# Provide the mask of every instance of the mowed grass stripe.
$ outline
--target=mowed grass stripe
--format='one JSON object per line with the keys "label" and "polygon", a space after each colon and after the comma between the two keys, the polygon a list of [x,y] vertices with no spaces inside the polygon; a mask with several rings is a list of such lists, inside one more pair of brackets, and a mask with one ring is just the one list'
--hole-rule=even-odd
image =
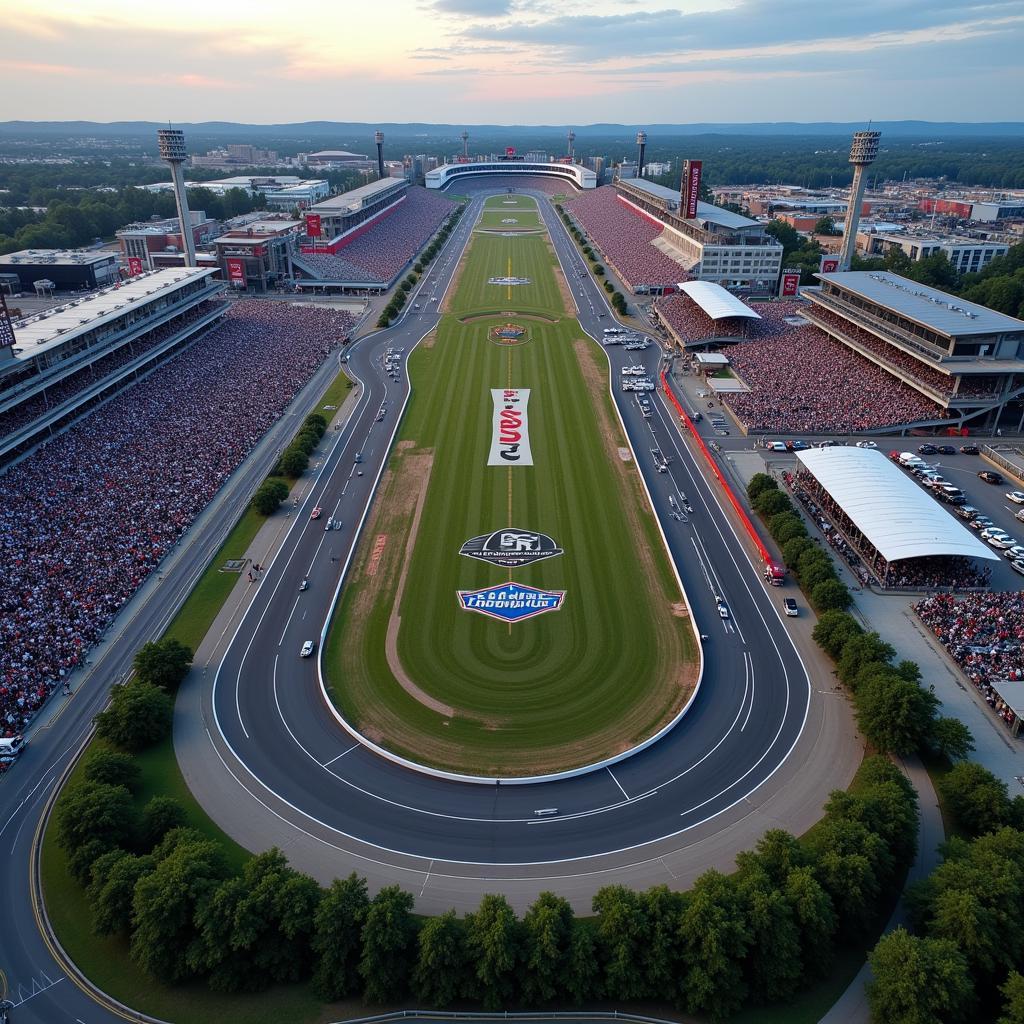
{"label": "mowed grass stripe", "polygon": [[[663,550],[649,548],[654,532],[650,510],[639,505],[635,468],[621,464],[614,450],[623,443],[605,395],[596,407],[574,343],[583,336],[575,319],[552,324],[528,322],[529,343],[511,348],[492,344],[487,333],[505,317],[460,324],[454,315],[443,318],[434,347],[415,351],[408,362],[415,394],[328,642],[326,658],[332,695],[346,715],[373,738],[408,757],[451,770],[488,774],[528,774],[559,770],[598,759],[638,742],[666,721],[685,700],[695,670],[692,631],[670,609],[679,600]],[[515,309],[559,314],[562,307],[546,241],[540,236],[511,239],[477,235],[452,303],[458,317],[494,305],[490,276],[504,276],[509,252],[514,252],[512,274],[531,278],[531,285],[513,287]],[[534,466],[512,468],[512,524],[508,522],[508,469],[488,466],[492,408],[489,389],[507,386],[511,364],[512,386],[530,388],[529,419]],[[567,593],[563,609],[512,626],[459,608],[455,591],[498,585],[509,579]],[[459,555],[466,539],[509,525],[548,532],[566,553],[513,571]],[[389,666],[384,653],[388,622],[411,517],[395,512],[413,501],[415,453],[433,452],[429,484],[400,608],[399,667]],[[396,671],[457,713],[448,720],[411,697],[402,687]],[[371,579],[367,577],[368,552],[380,532],[388,532],[386,567]]]}

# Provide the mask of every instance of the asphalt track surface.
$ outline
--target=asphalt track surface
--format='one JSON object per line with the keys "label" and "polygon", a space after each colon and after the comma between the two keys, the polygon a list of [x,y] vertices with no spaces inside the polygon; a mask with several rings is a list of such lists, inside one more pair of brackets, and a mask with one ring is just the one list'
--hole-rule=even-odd
{"label": "asphalt track surface", "polygon": [[[704,642],[705,662],[699,693],[682,721],[658,744],[613,767],[565,780],[527,785],[478,785],[433,777],[389,762],[349,737],[324,704],[314,659],[298,657],[304,640],[319,641],[332,607],[339,576],[352,554],[362,517],[384,463],[409,386],[404,373],[397,385],[381,373],[380,359],[387,346],[405,348],[404,357],[438,323],[436,309],[478,215],[482,200],[474,197],[444,253],[429,272],[416,309],[395,328],[367,339],[350,351],[349,371],[364,384],[362,403],[348,434],[333,448],[316,490],[308,497],[224,655],[213,687],[213,711],[224,760],[309,822],[378,850],[380,856],[509,869],[618,854],[682,833],[745,799],[772,775],[789,754],[802,730],[809,704],[810,682],[778,614],[777,599],[765,592],[748,557],[687,450],[662,402],[655,397],[652,418],[645,421],[634,394],[618,391],[619,365],[645,358],[653,377],[662,351],[656,344],[641,353],[608,346],[616,386],[613,393]],[[595,338],[611,323],[603,293],[591,279],[548,201],[539,202],[576,299],[583,328]],[[343,530],[325,532],[323,519],[309,519],[314,504],[344,523]],[[672,458],[668,473],[658,474],[649,450],[656,446]],[[686,523],[673,519],[670,497],[694,507]],[[731,617],[720,619],[715,596],[724,598]],[[383,402],[389,411],[381,422],[376,417]],[[542,808],[558,812],[537,817]]]}
{"label": "asphalt track surface", "polygon": [[[350,369],[365,385],[354,413],[336,436],[315,483],[224,653],[215,690],[215,718],[205,691],[200,728],[208,745],[202,789],[190,775],[197,797],[212,811],[216,789],[235,813],[218,818],[229,833],[257,839],[272,826],[296,837],[281,844],[291,855],[306,841],[325,855],[336,875],[359,869],[377,879],[415,881],[421,910],[456,904],[479,890],[556,888],[588,902],[590,892],[609,881],[672,881],[671,853],[687,847],[702,862],[716,843],[729,850],[731,826],[773,804],[786,787],[812,791],[813,808],[791,797],[782,814],[803,815],[802,828],[820,813],[815,779],[808,780],[804,760],[813,756],[816,775],[828,775],[836,733],[822,727],[821,699],[809,703],[813,689],[778,611],[779,594],[763,587],[753,558],[677,433],[674,418],[658,396],[652,396],[653,418],[644,420],[632,394],[612,391],[704,642],[705,665],[700,693],[686,717],[665,740],[626,763],[569,781],[528,786],[481,786],[434,779],[384,762],[344,735],[321,700],[314,660],[298,658],[303,640],[318,639],[397,425],[409,382],[388,380],[379,363],[388,345],[410,349],[439,321],[435,310],[455,271],[483,199],[476,196],[396,325],[350,345]],[[110,684],[125,675],[139,644],[160,634],[275,458],[275,448],[295,430],[298,410],[273,427],[269,441],[227,485],[138,601],[126,608],[119,630],[94,651],[88,675],[71,700],[53,704],[34,726],[29,751],[0,784],[0,996],[12,999],[14,1022],[114,1022],[127,1015],[80,990],[42,936],[28,880],[32,843],[45,799],[88,734],[92,716],[104,705]],[[587,331],[596,338],[613,321],[604,299],[544,195],[538,201]],[[646,357],[653,375],[661,351],[654,345],[644,353],[607,348],[616,385],[619,365]],[[672,519],[669,499],[685,493],[694,510],[687,524]],[[667,474],[655,473],[648,449],[659,446],[672,460]],[[321,389],[337,368],[331,359],[308,389]],[[715,594],[723,596],[732,613],[727,623],[717,616]],[[341,518],[343,529],[325,533],[326,516]],[[796,828],[768,811],[757,819]],[[554,807],[558,815],[537,819],[535,810]],[[308,519],[315,502],[324,509],[321,520]],[[300,595],[299,582],[308,575],[311,587]],[[804,730],[810,704],[814,728]],[[799,756],[787,758],[800,739]]]}

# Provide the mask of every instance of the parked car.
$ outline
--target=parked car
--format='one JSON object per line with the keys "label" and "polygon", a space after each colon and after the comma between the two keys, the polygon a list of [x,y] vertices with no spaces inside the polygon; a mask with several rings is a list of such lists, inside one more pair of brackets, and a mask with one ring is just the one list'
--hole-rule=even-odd
{"label": "parked car", "polygon": [[1012,569],[1018,573],[1024,576],[1024,561],[1019,560],[1015,560],[1010,563]]}
{"label": "parked car", "polygon": [[1024,492],[1015,490],[1006,493],[1006,497],[1012,502],[1016,504],[1024,504]]}
{"label": "parked car", "polygon": [[937,449],[936,446],[930,443],[926,443],[919,445],[917,450],[920,455],[933,455],[937,453]]}
{"label": "parked car", "polygon": [[980,530],[980,536],[986,541],[993,537],[1000,536],[1008,536],[1005,530],[996,526],[989,527],[985,527]]}
{"label": "parked car", "polygon": [[799,615],[799,610],[795,599],[791,597],[786,597],[784,600],[784,611],[786,616],[795,617]]}
{"label": "parked car", "polygon": [[864,449],[875,449],[878,447],[876,442],[869,440],[864,440],[856,442],[856,447]]}
{"label": "parked car", "polygon": [[956,455],[956,448],[951,445],[939,445],[936,450],[938,454],[947,455]]}
{"label": "parked car", "polygon": [[718,613],[723,620],[729,618],[729,611],[727,606],[721,598],[716,598],[716,602]]}
{"label": "parked car", "polygon": [[978,471],[978,477],[985,482],[994,485],[1000,485],[1005,482],[1004,478],[1000,473],[988,470]]}
{"label": "parked car", "polygon": [[969,526],[973,529],[980,531],[994,526],[994,522],[988,517],[983,515],[979,515],[969,522]]}
{"label": "parked car", "polygon": [[793,441],[786,443],[790,450],[795,452],[800,451],[808,450],[811,446],[802,440],[793,440]]}
{"label": "parked car", "polygon": [[1004,555],[1012,561],[1024,559],[1024,545],[1016,544],[1011,547],[1004,550]]}
{"label": "parked car", "polygon": [[959,450],[961,454],[975,455],[979,454],[978,446],[969,444],[961,446]]}
{"label": "parked car", "polygon": [[958,516],[966,520],[971,520],[982,513],[976,508],[969,505],[964,505],[955,510]]}
{"label": "parked car", "polygon": [[992,547],[998,550],[1007,550],[1018,545],[1016,540],[1008,535],[1000,534],[988,538],[987,543]]}

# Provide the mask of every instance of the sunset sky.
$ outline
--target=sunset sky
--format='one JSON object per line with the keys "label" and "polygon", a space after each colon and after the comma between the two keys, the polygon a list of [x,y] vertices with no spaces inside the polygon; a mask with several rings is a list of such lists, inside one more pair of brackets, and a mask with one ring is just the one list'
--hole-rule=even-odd
{"label": "sunset sky", "polygon": [[0,52],[1,118],[271,122],[313,120],[551,123],[901,119],[984,121],[1021,119],[1024,93],[1024,0],[954,3],[947,0],[689,0],[671,5],[651,0],[413,0],[262,2],[179,0],[50,0],[36,9],[22,0],[0,0],[4,45]]}

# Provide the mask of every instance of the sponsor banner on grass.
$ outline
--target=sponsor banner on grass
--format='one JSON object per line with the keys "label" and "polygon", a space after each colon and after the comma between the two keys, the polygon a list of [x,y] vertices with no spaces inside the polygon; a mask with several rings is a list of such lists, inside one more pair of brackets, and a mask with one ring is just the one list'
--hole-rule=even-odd
{"label": "sponsor banner on grass", "polygon": [[564,591],[543,590],[511,582],[500,586],[471,591],[458,591],[459,603],[463,610],[474,611],[508,623],[517,622],[560,608],[566,595]]}
{"label": "sponsor banner on grass", "polygon": [[530,389],[491,389],[494,410],[492,424],[492,442],[487,465],[533,465],[528,429],[528,416],[527,411]]}
{"label": "sponsor banner on grass", "polygon": [[519,567],[564,553],[554,539],[542,533],[510,527],[467,540],[460,550],[460,554],[507,567]]}

